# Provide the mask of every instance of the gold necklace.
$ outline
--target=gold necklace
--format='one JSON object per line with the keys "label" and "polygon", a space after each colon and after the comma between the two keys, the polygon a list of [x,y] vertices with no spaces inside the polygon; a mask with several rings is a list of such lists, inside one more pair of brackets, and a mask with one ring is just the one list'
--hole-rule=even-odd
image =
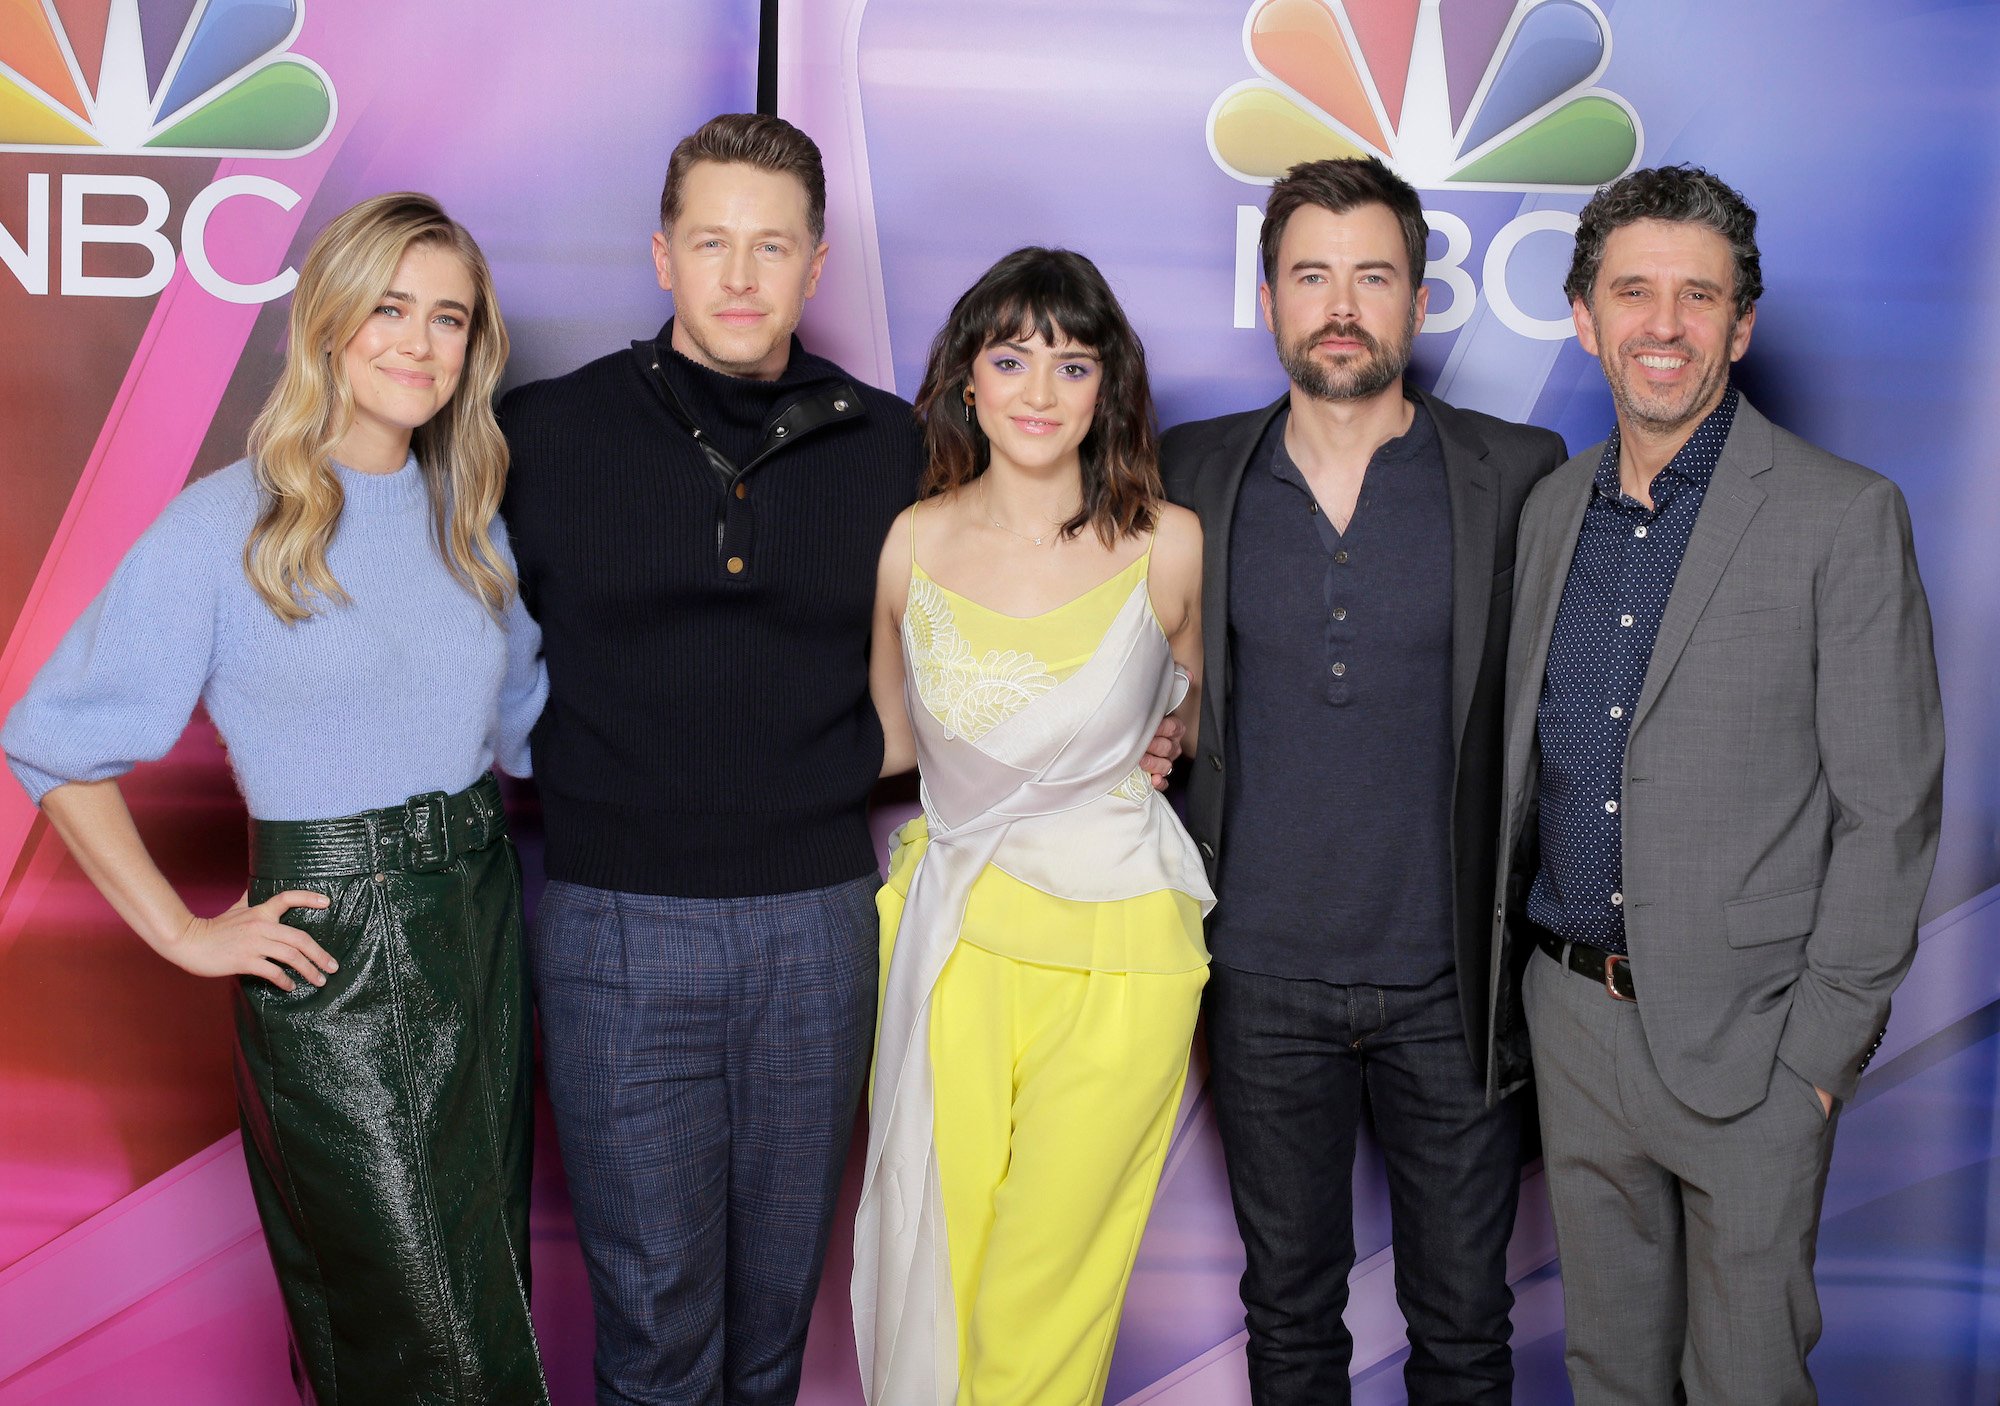
{"label": "gold necklace", "polygon": [[[990,497],[984,476],[979,479],[982,510],[988,518],[991,525],[1021,540],[1030,542],[1038,547],[1044,544],[1046,534],[1029,536],[1008,527],[993,516],[990,510]],[[1055,522],[1050,522],[1050,531],[1059,528],[1062,524]]]}

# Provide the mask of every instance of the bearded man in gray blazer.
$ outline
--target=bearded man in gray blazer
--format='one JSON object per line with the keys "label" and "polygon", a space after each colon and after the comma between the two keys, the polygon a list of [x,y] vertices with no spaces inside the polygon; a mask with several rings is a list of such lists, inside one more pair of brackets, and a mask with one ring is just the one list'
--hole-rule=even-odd
{"label": "bearded man in gray blazer", "polygon": [[1538,484],[1522,511],[1508,677],[1490,1088],[1497,1096],[1527,1078],[1520,1021],[1524,1004],[1565,1288],[1568,1370],[1579,1403],[1793,1403],[1816,1399],[1805,1360],[1821,1329],[1811,1263],[1837,1112],[1881,1039],[1892,991],[1909,965],[1940,824],[1943,736],[1931,630],[1904,501],[1895,484],[1771,425],[1729,383],[1729,367],[1747,351],[1762,289],[1753,211],[1731,187],[1696,167],[1639,170],[1600,191],[1583,212],[1567,288],[1581,345],[1600,359],[1616,405],[1616,431]]}

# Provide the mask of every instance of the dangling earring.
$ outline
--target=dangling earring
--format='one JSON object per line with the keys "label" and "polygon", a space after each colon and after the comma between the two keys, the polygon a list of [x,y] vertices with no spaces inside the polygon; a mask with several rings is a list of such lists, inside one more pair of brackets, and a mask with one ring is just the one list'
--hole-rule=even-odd
{"label": "dangling earring", "polygon": [[965,421],[969,426],[973,420],[973,407],[976,399],[972,388],[969,384],[963,388],[962,395]]}

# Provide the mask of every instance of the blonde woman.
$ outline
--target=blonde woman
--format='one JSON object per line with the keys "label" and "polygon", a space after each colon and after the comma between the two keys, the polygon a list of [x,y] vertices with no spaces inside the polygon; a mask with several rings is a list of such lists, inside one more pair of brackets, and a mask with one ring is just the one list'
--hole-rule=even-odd
{"label": "blonde woman", "polygon": [[[490,765],[526,774],[528,732],[545,694],[537,630],[520,606],[498,508],[508,456],[489,407],[508,349],[487,266],[472,238],[426,195],[373,198],[335,218],[309,252],[292,302],[286,365],[250,435],[250,458],[193,483],[167,507],[64,639],[0,733],[9,764],[117,912],[163,957],[196,975],[236,977],[237,1089],[251,1182],[286,1301],[298,1363],[321,1403],[546,1403],[528,1304],[529,1043],[521,948],[519,878]],[[192,914],[144,848],[114,778],[173,746],[198,701],[220,730],[251,816],[249,893],[213,918]]]}
{"label": "blonde woman", "polygon": [[1213,898],[1193,843],[1139,766],[1163,714],[1174,707],[1192,730],[1200,659],[1201,533],[1194,515],[1162,500],[1143,348],[1097,268],[1071,251],[1026,248],[1004,257],[961,298],[934,343],[918,403],[929,459],[922,500],[895,522],[881,557],[870,685],[885,728],[887,770],[920,765],[925,813],[905,827],[879,898],[886,968],[852,1290],[863,1383],[876,1406],[1070,1406],[1102,1400],[1121,1307],[1171,1136],[1207,963],[1201,917]]}

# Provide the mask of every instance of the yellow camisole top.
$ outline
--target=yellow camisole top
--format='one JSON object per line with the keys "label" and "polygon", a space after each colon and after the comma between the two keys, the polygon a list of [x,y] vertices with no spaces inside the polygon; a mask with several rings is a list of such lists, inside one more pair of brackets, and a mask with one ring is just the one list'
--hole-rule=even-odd
{"label": "yellow camisole top", "polygon": [[[1026,618],[1005,615],[940,586],[914,561],[907,610],[917,691],[928,710],[950,729],[974,740],[1087,663],[1132,592],[1146,578],[1151,550],[1116,575],[1052,611]],[[1048,966],[1111,972],[1179,973],[1208,963],[1199,903],[1187,893],[1166,889],[1112,902],[1086,902],[1054,897],[989,864],[971,888],[959,939],[1006,958]],[[921,813],[897,831],[886,885],[877,902],[883,914],[884,971],[912,876],[928,842],[927,823]],[[1148,775],[1137,767],[1115,790],[1139,803],[1154,803]]]}

